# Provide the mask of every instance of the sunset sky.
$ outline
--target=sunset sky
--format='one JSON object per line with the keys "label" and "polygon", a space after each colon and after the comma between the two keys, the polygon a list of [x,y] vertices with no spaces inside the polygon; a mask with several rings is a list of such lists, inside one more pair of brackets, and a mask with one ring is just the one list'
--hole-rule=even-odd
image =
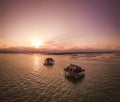
{"label": "sunset sky", "polygon": [[34,49],[44,51],[79,51],[86,51],[113,50],[120,50],[120,1],[118,0],[0,0],[0,50],[5,48],[13,50],[17,49],[17,50],[21,49],[23,50],[25,49],[30,50]]}

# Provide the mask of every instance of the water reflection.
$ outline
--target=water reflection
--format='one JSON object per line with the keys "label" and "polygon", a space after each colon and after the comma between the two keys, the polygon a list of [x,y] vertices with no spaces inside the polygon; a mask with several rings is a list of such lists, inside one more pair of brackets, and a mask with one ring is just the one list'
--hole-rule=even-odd
{"label": "water reflection", "polygon": [[84,79],[84,77],[78,79],[74,78],[69,75],[65,75],[65,79],[66,79],[74,84],[79,83],[77,82],[82,82]]}
{"label": "water reflection", "polygon": [[34,55],[34,63],[33,70],[35,71],[39,71],[40,67],[40,57],[36,55]]}

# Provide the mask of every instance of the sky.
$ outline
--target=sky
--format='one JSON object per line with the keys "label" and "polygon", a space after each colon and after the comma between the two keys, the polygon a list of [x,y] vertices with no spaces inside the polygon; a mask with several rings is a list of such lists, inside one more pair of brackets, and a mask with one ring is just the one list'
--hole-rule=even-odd
{"label": "sky", "polygon": [[[50,52],[59,51],[103,51],[116,50],[120,50],[120,1],[118,0],[0,0],[0,50],[27,50],[52,51]],[[38,42],[42,42],[41,46],[38,47],[33,45],[34,41]]]}

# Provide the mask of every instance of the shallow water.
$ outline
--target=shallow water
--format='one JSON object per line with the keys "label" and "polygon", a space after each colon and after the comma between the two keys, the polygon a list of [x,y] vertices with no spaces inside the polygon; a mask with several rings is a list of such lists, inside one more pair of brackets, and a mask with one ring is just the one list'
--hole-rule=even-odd
{"label": "shallow water", "polygon": [[[104,53],[100,54],[96,53],[85,53],[87,54],[61,55],[52,55],[30,54],[0,54],[0,102],[120,102],[120,54],[118,53]],[[64,68],[70,64],[71,63],[76,64],[81,66],[82,67],[86,70],[84,79],[79,80],[69,79],[65,77],[63,69]],[[43,64],[46,57],[50,57],[54,58],[55,62],[55,65],[51,67],[44,66]]]}

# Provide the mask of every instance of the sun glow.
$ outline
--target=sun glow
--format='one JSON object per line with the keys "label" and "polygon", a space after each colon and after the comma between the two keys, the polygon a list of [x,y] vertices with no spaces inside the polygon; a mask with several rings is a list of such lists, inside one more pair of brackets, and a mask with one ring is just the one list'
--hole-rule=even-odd
{"label": "sun glow", "polygon": [[32,42],[32,46],[37,47],[35,48],[39,48],[42,44],[42,42],[38,40]]}

